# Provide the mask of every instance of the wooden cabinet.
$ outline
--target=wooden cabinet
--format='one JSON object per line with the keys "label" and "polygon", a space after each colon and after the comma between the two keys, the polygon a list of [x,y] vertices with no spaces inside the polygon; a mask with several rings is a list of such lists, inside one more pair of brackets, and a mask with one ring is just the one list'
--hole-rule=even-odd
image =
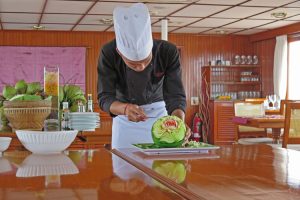
{"label": "wooden cabinet", "polygon": [[261,97],[262,90],[261,81],[261,67],[257,65],[234,65],[232,66],[208,66],[202,67],[202,78],[203,76],[202,85],[202,90],[207,91],[210,99],[216,99],[221,96],[228,96],[233,99],[257,98]]}
{"label": "wooden cabinet", "polygon": [[212,121],[211,126],[211,132],[212,134],[210,138],[211,139],[211,143],[219,145],[222,144],[232,144],[235,140],[236,130],[236,126],[232,121],[232,119],[234,115],[234,102],[232,101],[211,101],[210,106],[212,116],[211,117]]}

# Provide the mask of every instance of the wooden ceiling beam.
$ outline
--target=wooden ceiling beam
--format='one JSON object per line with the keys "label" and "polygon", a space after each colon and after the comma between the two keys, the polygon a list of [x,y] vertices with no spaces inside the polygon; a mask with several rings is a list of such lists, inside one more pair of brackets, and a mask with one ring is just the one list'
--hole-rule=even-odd
{"label": "wooden ceiling beam", "polygon": [[2,25],[1,17],[0,19],[0,30],[3,30],[3,23]]}
{"label": "wooden ceiling beam", "polygon": [[74,31],[75,28],[78,24],[79,26],[79,24],[82,20],[89,12],[98,2],[100,0],[95,0],[92,4],[86,11],[78,20],[73,26],[70,30],[70,31]]}
{"label": "wooden ceiling beam", "polygon": [[42,10],[42,12],[41,12],[39,20],[37,26],[39,27],[41,23],[45,10],[48,2],[48,0],[45,0]]}
{"label": "wooden ceiling beam", "polygon": [[299,23],[295,23],[287,26],[281,27],[267,31],[251,35],[250,37],[250,41],[253,42],[257,42],[259,41],[271,39],[276,37],[277,36],[287,34],[292,34],[299,33],[300,31],[300,21]]}

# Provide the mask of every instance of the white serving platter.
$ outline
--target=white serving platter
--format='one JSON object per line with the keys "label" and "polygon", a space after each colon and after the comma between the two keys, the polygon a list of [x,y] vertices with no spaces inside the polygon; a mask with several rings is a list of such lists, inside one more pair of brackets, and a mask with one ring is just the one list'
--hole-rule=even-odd
{"label": "white serving platter", "polygon": [[154,154],[178,154],[197,153],[204,153],[209,151],[207,150],[213,150],[218,149],[221,147],[213,145],[204,143],[202,143],[200,144],[204,146],[198,147],[188,147],[170,148],[160,148],[155,145],[152,143],[142,143],[138,144],[131,144],[142,152],[149,155]]}

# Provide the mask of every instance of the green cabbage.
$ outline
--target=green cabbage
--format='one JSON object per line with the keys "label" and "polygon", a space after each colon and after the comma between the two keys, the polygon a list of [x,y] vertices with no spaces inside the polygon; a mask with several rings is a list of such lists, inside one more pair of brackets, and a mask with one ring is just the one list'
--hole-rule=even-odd
{"label": "green cabbage", "polygon": [[24,100],[24,94],[20,94],[18,95],[17,95],[11,98],[9,101],[19,101]]}
{"label": "green cabbage", "polygon": [[3,105],[3,101],[4,103],[5,99],[1,94],[0,96],[0,107],[4,106]]}
{"label": "green cabbage", "polygon": [[41,86],[39,82],[31,82],[33,83],[28,83],[27,88],[26,94],[32,94],[30,95],[36,94],[36,93],[41,91],[42,90]]}
{"label": "green cabbage", "polygon": [[59,100],[61,104],[61,109],[62,107],[62,102],[67,102],[69,103],[69,107],[71,112],[76,112],[78,109],[78,102],[81,101],[84,105],[87,102],[83,92],[79,86],[73,85],[66,85],[61,88],[60,86],[60,92]]}
{"label": "green cabbage", "polygon": [[18,94],[22,94],[26,93],[27,87],[27,83],[23,80],[18,81],[15,85],[15,88]]}
{"label": "green cabbage", "polygon": [[17,92],[15,88],[11,86],[7,85],[5,87],[4,85],[3,92],[3,96],[7,99],[9,100],[10,99],[15,96]]}
{"label": "green cabbage", "polygon": [[10,99],[10,101],[23,101],[21,100],[30,101],[35,101],[42,100],[42,97],[38,95],[32,95],[24,94],[20,94],[22,95],[17,95]]}
{"label": "green cabbage", "polygon": [[64,87],[65,97],[69,99],[73,99],[75,96],[80,95],[84,95],[84,94],[80,87],[75,85],[65,85]]}
{"label": "green cabbage", "polygon": [[59,86],[59,102],[62,103],[64,99],[64,87],[63,86]]}

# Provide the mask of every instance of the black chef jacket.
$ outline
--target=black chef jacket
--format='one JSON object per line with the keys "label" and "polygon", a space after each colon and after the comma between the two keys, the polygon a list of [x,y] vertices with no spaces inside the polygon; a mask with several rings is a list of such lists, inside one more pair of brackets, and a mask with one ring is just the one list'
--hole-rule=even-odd
{"label": "black chef jacket", "polygon": [[106,112],[110,113],[110,107],[113,102],[117,101],[141,105],[149,104],[160,101],[165,101],[168,114],[170,114],[176,109],[186,110],[186,98],[184,89],[181,78],[181,73],[179,53],[175,45],[163,40],[153,40],[152,59],[149,65],[142,72],[137,72],[127,67],[123,60],[116,50],[116,41],[114,40],[104,45],[101,50],[98,62],[98,96],[99,106]]}

